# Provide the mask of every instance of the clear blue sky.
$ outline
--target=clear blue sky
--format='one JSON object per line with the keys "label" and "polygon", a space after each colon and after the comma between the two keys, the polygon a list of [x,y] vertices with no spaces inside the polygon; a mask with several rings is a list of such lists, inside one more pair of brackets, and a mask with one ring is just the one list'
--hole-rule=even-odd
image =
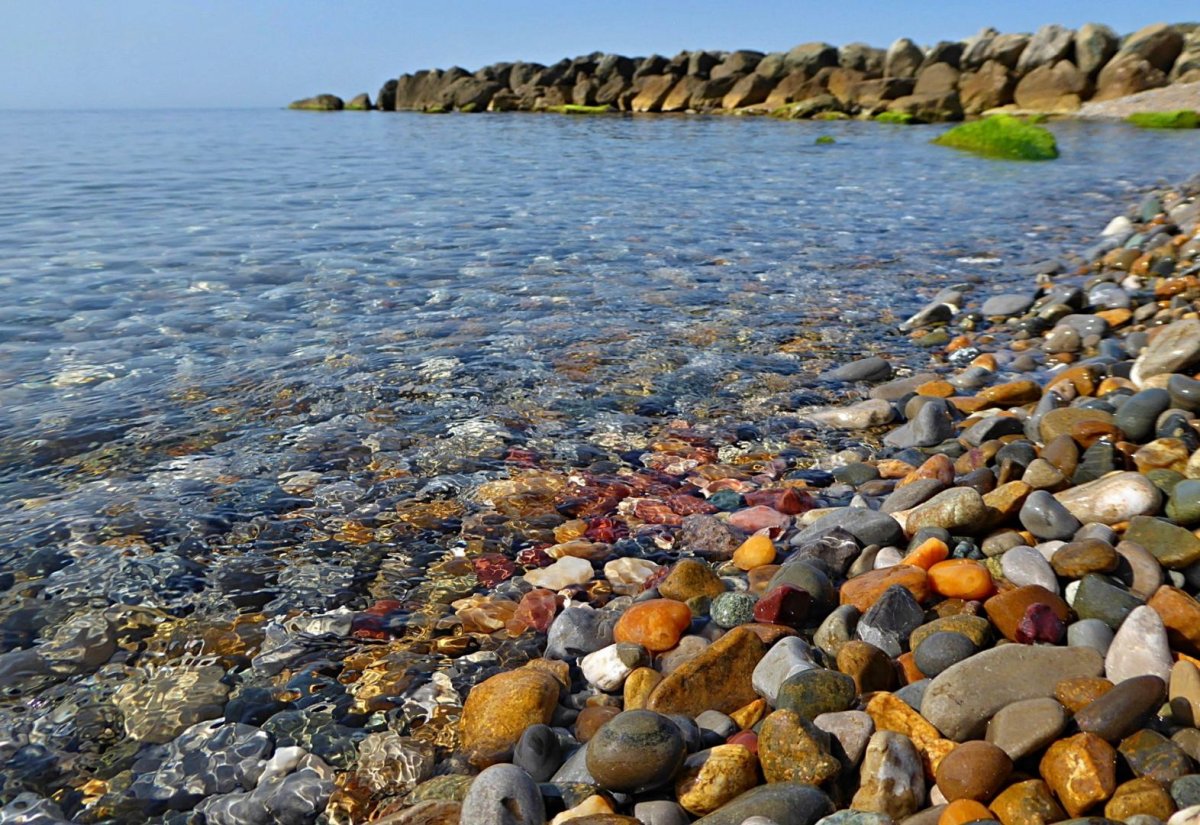
{"label": "clear blue sky", "polygon": [[628,0],[442,0],[435,2],[395,0],[0,0],[0,108],[56,108],[278,106],[298,97],[325,91],[347,96],[365,90],[373,96],[385,79],[422,68],[458,65],[471,69],[500,60],[524,59],[547,62],[596,50],[636,55],[696,48],[781,50],[803,41],[822,40],[837,44],[860,40],[883,46],[902,35],[923,43],[966,37],[987,24],[1005,31],[1029,31],[1048,21],[1075,26],[1094,19],[1125,33],[1153,21],[1179,22],[1200,18],[1196,0],[1158,0],[1154,3],[1099,0],[1042,0],[1036,3],[969,0]]}

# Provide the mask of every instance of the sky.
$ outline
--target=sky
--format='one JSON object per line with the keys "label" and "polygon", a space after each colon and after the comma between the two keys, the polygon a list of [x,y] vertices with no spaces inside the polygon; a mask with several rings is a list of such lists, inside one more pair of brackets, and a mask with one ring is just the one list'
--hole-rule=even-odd
{"label": "sky", "polygon": [[347,98],[364,90],[373,96],[386,79],[419,69],[459,65],[472,70],[495,61],[520,59],[545,63],[594,51],[672,55],[686,48],[784,50],[800,42],[822,40],[838,45],[859,40],[883,47],[902,35],[923,44],[966,37],[989,25],[1003,31],[1031,31],[1049,21],[1073,27],[1089,21],[1106,23],[1122,34],[1153,22],[1183,22],[1200,18],[1196,0],[1158,0],[1154,3],[1104,0],[1040,0],[1036,3],[969,0],[627,0],[446,0],[419,3],[405,0],[0,0],[0,109],[61,109],[279,106],[300,97],[328,91]]}

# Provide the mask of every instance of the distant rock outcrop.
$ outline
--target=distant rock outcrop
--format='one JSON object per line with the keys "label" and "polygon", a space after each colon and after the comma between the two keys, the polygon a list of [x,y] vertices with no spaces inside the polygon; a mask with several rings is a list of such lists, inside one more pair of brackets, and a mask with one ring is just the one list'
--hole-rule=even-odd
{"label": "distant rock outcrop", "polygon": [[315,96],[294,101],[289,105],[289,109],[320,111],[341,111],[344,107],[343,101],[340,97],[330,94],[320,94]]}
{"label": "distant rock outcrop", "polygon": [[345,104],[332,94],[294,102],[291,108],[435,112],[564,111],[564,107],[644,113],[718,112],[767,113],[782,117],[872,117],[891,111],[893,117],[920,120],[954,120],[995,110],[1026,110],[1059,113],[1074,112],[1087,100],[1106,100],[1200,78],[1200,25],[1157,23],[1121,38],[1107,26],[1090,22],[1075,30],[1051,23],[1032,33],[1002,33],[990,27],[962,41],[942,41],[925,48],[904,37],[884,49],[857,42],[838,47],[824,42],[804,42],[785,52],[687,50],[674,56],[629,57],[599,52],[561,60],[549,66],[530,62],[502,62],[472,72],[460,67],[423,70],[388,81],[378,90],[374,106],[364,93]]}

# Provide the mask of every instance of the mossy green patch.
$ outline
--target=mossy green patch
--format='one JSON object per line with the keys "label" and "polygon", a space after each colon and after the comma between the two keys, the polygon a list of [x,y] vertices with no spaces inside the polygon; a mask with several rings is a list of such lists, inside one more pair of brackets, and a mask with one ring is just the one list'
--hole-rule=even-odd
{"label": "mossy green patch", "polygon": [[914,123],[914,117],[910,113],[897,111],[884,111],[873,118],[878,122],[885,123],[908,125]]}
{"label": "mossy green patch", "polygon": [[563,105],[548,107],[546,111],[560,114],[583,115],[595,115],[611,113],[612,109],[606,105],[593,105],[565,104]]}
{"label": "mossy green patch", "polygon": [[931,141],[936,144],[964,150],[991,157],[1018,160],[1047,160],[1057,158],[1059,154],[1054,135],[1043,127],[1027,123],[1009,115],[998,115],[981,120],[964,123],[949,130]]}
{"label": "mossy green patch", "polygon": [[815,138],[815,145],[831,145],[836,143],[836,140],[831,136],[827,135],[823,135]]}
{"label": "mossy green patch", "polygon": [[1026,116],[1026,122],[1030,124],[1035,124],[1035,125],[1043,123],[1049,120],[1049,115],[1045,113],[1034,113]]}
{"label": "mossy green patch", "polygon": [[1125,121],[1142,128],[1157,129],[1189,129],[1200,128],[1200,113],[1192,110],[1178,110],[1174,111],[1134,113],[1128,116]]}

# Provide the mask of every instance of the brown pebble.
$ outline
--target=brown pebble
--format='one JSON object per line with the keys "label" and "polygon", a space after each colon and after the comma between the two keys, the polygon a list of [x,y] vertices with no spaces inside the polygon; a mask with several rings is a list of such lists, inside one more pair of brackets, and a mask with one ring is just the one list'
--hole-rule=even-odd
{"label": "brown pebble", "polygon": [[991,799],[1004,785],[1012,771],[1013,763],[1006,753],[998,747],[988,742],[976,740],[963,743],[944,757],[938,765],[935,778],[937,786],[948,800],[968,799],[985,802]]}
{"label": "brown pebble", "polygon": [[896,674],[894,665],[887,653],[875,646],[861,640],[851,640],[843,645],[837,653],[836,661],[837,669],[853,678],[858,694],[891,690],[895,684]]}
{"label": "brown pebble", "polygon": [[1100,677],[1078,677],[1060,681],[1055,688],[1055,699],[1072,713],[1076,713],[1113,689],[1114,685],[1111,681]]}
{"label": "brown pebble", "polygon": [[582,743],[589,741],[598,729],[622,711],[620,708],[611,706],[593,706],[582,709],[576,719],[574,727],[576,738]]}
{"label": "brown pebble", "polygon": [[1016,631],[1030,605],[1041,603],[1049,606],[1057,617],[1065,623],[1070,617],[1070,607],[1060,596],[1038,585],[1026,585],[996,595],[984,601],[984,609],[994,625],[1009,641],[1016,641]]}

